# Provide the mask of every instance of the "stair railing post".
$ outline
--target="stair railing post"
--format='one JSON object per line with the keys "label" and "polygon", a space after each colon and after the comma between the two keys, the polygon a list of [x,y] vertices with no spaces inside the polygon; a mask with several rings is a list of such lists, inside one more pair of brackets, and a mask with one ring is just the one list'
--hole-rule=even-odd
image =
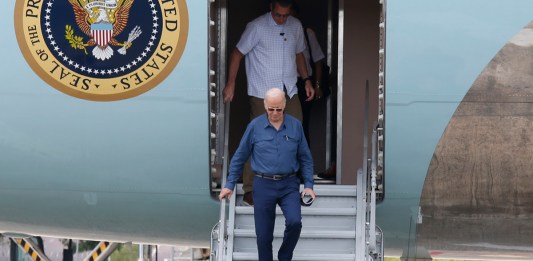
{"label": "stair railing post", "polygon": [[365,256],[366,250],[366,194],[366,172],[365,174],[361,168],[357,172],[357,180],[356,193],[357,197],[356,202],[356,237],[356,242],[355,250],[356,260],[366,260]]}
{"label": "stair railing post", "polygon": [[376,173],[377,169],[376,164],[377,152],[376,148],[377,144],[377,124],[373,131],[372,136],[372,150],[371,173],[371,179],[370,208],[369,233],[369,252],[373,254],[376,250],[376,202]]}
{"label": "stair railing post", "polygon": [[357,226],[356,230],[359,230],[356,240],[356,260],[366,260],[368,253],[367,244],[368,234],[368,222],[369,216],[368,209],[368,194],[370,190],[368,182],[368,164],[369,160],[368,153],[368,141],[369,137],[368,134],[369,100],[369,81],[366,79],[365,86],[364,122],[363,131],[363,168],[360,173],[357,173],[357,203],[357,213],[358,221],[356,225]]}

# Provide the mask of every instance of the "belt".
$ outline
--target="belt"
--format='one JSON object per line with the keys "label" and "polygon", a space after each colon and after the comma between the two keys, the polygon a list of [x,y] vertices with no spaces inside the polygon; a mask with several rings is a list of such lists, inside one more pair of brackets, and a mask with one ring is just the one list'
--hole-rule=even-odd
{"label": "belt", "polygon": [[255,176],[258,177],[271,180],[275,180],[277,181],[285,179],[291,177],[296,176],[297,173],[279,174],[272,175],[261,173],[255,173]]}

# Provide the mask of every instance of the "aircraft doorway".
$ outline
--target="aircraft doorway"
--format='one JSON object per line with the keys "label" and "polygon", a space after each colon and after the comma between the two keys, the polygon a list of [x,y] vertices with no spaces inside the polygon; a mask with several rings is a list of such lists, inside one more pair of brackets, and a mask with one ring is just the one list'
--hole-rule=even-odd
{"label": "aircraft doorway", "polygon": [[[328,98],[315,101],[311,110],[310,129],[310,145],[314,160],[315,175],[327,169],[333,161],[337,166],[335,184],[355,184],[356,171],[363,166],[363,139],[365,86],[367,80],[370,89],[369,130],[377,118],[378,106],[378,78],[380,62],[379,50],[380,46],[380,16],[382,7],[378,0],[372,1],[355,1],[301,0],[296,2],[299,6],[302,24],[313,29],[325,55],[327,64],[331,67],[331,94]],[[219,39],[220,52],[218,63],[219,70],[217,94],[220,103],[226,80],[227,68],[230,54],[237,43],[248,22],[269,11],[269,0],[254,1],[246,0],[226,0],[218,2],[220,30]],[[241,63],[237,77],[234,97],[227,116],[230,120],[226,135],[228,147],[228,163],[231,158],[250,119],[250,110],[248,96],[244,58]]]}

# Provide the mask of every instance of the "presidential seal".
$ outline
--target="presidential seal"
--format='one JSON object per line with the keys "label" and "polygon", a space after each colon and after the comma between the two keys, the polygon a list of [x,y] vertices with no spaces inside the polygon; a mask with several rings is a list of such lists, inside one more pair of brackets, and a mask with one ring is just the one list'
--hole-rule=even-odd
{"label": "presidential seal", "polygon": [[110,101],[130,98],[148,91],[164,80],[177,64],[183,52],[186,43],[188,30],[188,16],[185,0],[22,0],[16,2],[15,17],[15,28],[20,49],[31,68],[46,82],[61,92],[83,99],[98,101]]}

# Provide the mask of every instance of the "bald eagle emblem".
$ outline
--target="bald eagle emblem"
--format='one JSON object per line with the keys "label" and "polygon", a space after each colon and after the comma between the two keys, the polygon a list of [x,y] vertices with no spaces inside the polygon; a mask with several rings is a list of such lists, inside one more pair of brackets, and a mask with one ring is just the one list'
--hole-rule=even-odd
{"label": "bald eagle emblem", "polygon": [[127,41],[121,43],[115,38],[122,33],[128,22],[129,12],[134,0],[68,0],[73,9],[76,23],[80,30],[90,38],[85,43],[83,37],[74,35],[74,31],[71,25],[66,25],[65,36],[72,48],[82,50],[88,55],[86,48],[95,46],[92,50],[92,55],[97,59],[104,61],[111,58],[115,52],[111,46],[121,47],[117,50],[120,54],[125,55],[128,48],[132,46],[132,42],[143,33],[139,26],[135,26],[129,34]]}

